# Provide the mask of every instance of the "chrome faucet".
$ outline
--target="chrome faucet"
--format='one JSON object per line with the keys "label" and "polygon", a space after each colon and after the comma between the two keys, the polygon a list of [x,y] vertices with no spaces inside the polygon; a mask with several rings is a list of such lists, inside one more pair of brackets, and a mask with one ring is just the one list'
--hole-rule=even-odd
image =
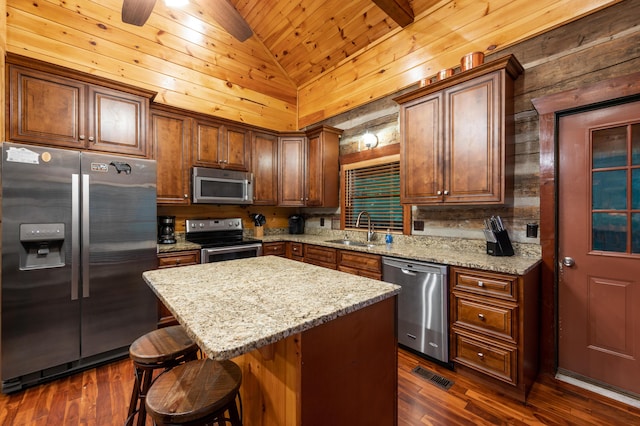
{"label": "chrome faucet", "polygon": [[357,219],[355,226],[356,228],[360,226],[360,221],[362,214],[366,214],[368,221],[367,230],[368,228],[367,237],[367,242],[371,242],[371,238],[373,237],[374,233],[373,228],[372,230],[371,219],[370,215],[365,209],[358,214]]}

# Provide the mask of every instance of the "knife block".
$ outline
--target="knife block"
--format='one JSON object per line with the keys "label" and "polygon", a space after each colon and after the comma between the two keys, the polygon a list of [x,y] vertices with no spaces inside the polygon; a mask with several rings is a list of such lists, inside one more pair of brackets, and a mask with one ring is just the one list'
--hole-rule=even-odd
{"label": "knife block", "polygon": [[255,226],[254,229],[254,237],[259,238],[264,236],[264,227],[262,226]]}
{"label": "knife block", "polygon": [[486,250],[487,254],[494,256],[514,256],[514,251],[510,239],[506,230],[500,231],[493,231],[496,241],[494,242],[487,241],[487,246]]}

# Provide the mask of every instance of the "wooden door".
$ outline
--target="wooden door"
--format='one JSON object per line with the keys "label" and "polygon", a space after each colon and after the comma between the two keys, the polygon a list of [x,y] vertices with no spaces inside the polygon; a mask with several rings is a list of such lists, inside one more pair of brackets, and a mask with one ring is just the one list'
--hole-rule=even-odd
{"label": "wooden door", "polygon": [[222,168],[237,170],[248,171],[250,148],[249,140],[250,131],[239,127],[224,126],[224,136],[220,156]]}
{"label": "wooden door", "polygon": [[558,232],[559,290],[559,371],[607,386],[640,394],[640,232],[640,101],[561,117],[559,124],[559,196],[558,204],[559,224]]}
{"label": "wooden door", "polygon": [[195,166],[214,167],[220,167],[221,161],[220,153],[223,136],[223,125],[218,123],[198,120],[194,125],[193,156],[193,162]]}
{"label": "wooden door", "polygon": [[157,162],[157,204],[189,205],[190,201],[190,165],[191,121],[188,117],[164,111],[153,110],[151,116],[151,129],[153,148],[153,157]]}
{"label": "wooden door", "polygon": [[88,148],[93,150],[125,154],[147,157],[147,121],[149,102],[147,98],[111,89],[95,86],[89,86],[88,123]]}
{"label": "wooden door", "polygon": [[320,132],[308,137],[307,144],[307,158],[306,177],[307,181],[305,201],[306,206],[313,206],[317,207],[322,206],[324,197],[323,190],[324,185],[323,176],[323,141]]}
{"label": "wooden door", "polygon": [[9,69],[10,84],[8,125],[9,129],[9,140],[17,142],[31,142],[57,146],[81,148],[85,146],[86,124],[86,85],[77,81],[12,65]]}
{"label": "wooden door", "polygon": [[401,202],[411,204],[426,204],[442,202],[443,153],[441,120],[442,116],[442,94],[439,92],[402,106],[400,116],[402,130],[401,153]]}
{"label": "wooden door", "polygon": [[253,190],[254,188],[254,205],[277,205],[278,199],[278,139],[276,135],[266,133],[254,132],[252,136],[251,153],[252,171],[254,175]]}
{"label": "wooden door", "polygon": [[286,136],[279,139],[279,176],[278,180],[279,186],[278,204],[281,206],[305,206],[305,168],[306,150],[305,152],[306,138],[303,136]]}
{"label": "wooden door", "polygon": [[501,70],[457,85],[445,91],[444,158],[444,183],[442,189],[445,203],[479,203],[500,202],[503,193],[502,188],[503,176],[502,176],[504,153],[502,149],[501,117],[505,115],[501,110]]}

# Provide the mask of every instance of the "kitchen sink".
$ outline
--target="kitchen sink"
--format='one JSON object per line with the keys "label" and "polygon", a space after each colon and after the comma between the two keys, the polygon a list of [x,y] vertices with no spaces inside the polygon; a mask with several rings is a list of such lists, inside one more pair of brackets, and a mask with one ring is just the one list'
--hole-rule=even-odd
{"label": "kitchen sink", "polygon": [[335,240],[327,240],[328,243],[341,244],[347,246],[364,247],[368,248],[372,248],[376,246],[376,244],[357,241],[348,240],[342,239],[337,239]]}

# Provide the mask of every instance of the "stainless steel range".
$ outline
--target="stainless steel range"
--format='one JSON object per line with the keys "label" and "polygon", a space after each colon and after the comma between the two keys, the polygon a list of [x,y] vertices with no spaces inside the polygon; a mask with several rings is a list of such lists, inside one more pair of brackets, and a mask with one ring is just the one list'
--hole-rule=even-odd
{"label": "stainless steel range", "polygon": [[185,240],[201,245],[201,263],[209,263],[244,258],[261,256],[262,252],[262,244],[261,240],[243,237],[243,227],[241,218],[230,218],[226,219],[192,219],[186,220],[185,229],[186,229]]}

